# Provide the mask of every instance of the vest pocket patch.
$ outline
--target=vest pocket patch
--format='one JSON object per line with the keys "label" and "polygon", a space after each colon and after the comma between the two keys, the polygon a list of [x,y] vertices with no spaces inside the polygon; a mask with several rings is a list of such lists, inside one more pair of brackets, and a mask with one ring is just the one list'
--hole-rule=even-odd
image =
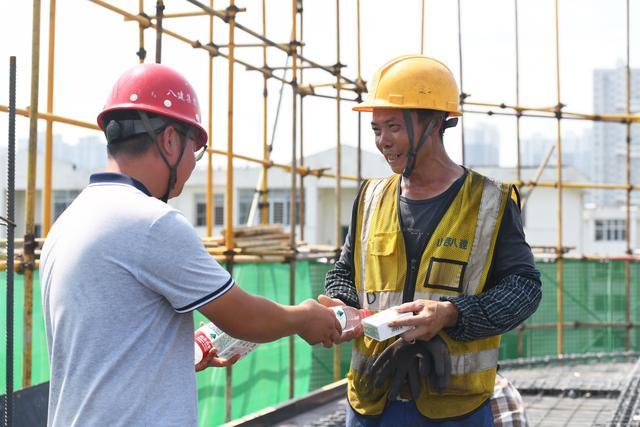
{"label": "vest pocket patch", "polygon": [[462,292],[463,288],[463,282],[464,274],[467,263],[460,261],[432,257],[429,262],[424,288],[430,288],[439,289],[457,292]]}

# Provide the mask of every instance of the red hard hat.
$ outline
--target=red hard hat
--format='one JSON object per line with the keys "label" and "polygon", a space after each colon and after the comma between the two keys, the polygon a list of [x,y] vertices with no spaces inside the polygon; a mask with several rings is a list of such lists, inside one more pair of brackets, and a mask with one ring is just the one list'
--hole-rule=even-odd
{"label": "red hard hat", "polygon": [[206,132],[200,123],[201,119],[200,109],[196,93],[186,79],[176,71],[164,65],[151,63],[137,65],[124,73],[115,84],[102,111],[97,118],[98,126],[104,131],[102,116],[110,112],[121,110],[141,110],[172,118],[190,125],[196,128],[199,134],[198,139],[199,147],[205,145],[208,138]]}

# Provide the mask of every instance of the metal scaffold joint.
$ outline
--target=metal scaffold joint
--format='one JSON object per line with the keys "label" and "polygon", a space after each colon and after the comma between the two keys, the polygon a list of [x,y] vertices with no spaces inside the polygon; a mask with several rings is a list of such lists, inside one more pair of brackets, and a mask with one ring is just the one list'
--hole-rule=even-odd
{"label": "metal scaffold joint", "polygon": [[460,104],[463,104],[466,99],[467,98],[471,96],[472,95],[464,92],[461,92],[459,97],[460,99]]}
{"label": "metal scaffold joint", "polygon": [[146,55],[147,51],[142,47],[140,47],[140,48],[136,53],[136,54],[143,63],[146,58]]}
{"label": "metal scaffold joint", "polygon": [[230,19],[234,19],[237,14],[237,13],[246,11],[246,8],[239,8],[234,4],[229,6],[222,12],[222,18],[225,23],[228,23]]}
{"label": "metal scaffold joint", "polygon": [[558,103],[554,108],[554,115],[556,119],[561,119],[562,117],[562,109],[567,106],[566,105],[562,103]]}
{"label": "metal scaffold joint", "polygon": [[341,72],[342,68],[346,67],[346,65],[339,62],[337,62],[337,63],[331,66],[330,65],[331,74],[334,74],[332,75],[337,76],[341,74]]}
{"label": "metal scaffold joint", "polygon": [[367,81],[363,80],[360,76],[356,79],[355,83],[355,87],[354,91],[359,95],[362,93],[367,93],[366,82]]}
{"label": "metal scaffold joint", "polygon": [[143,12],[142,12],[137,15],[138,16],[144,19],[144,21],[140,20],[139,21],[139,25],[144,29],[150,28],[152,24],[152,20],[150,16]]}
{"label": "metal scaffold joint", "polygon": [[314,87],[311,85],[298,85],[296,89],[296,91],[299,95],[303,97],[309,95],[314,95],[315,93]]}

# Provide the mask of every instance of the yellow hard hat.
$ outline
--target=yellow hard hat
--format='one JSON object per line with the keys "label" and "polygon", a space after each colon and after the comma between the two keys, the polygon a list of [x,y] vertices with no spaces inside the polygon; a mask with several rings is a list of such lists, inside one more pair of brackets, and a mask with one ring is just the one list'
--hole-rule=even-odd
{"label": "yellow hard hat", "polygon": [[427,109],[447,112],[451,116],[461,116],[458,87],[452,73],[446,65],[435,59],[420,55],[404,55],[389,61],[377,71],[370,86],[366,100],[356,105],[352,110],[369,112],[375,109]]}

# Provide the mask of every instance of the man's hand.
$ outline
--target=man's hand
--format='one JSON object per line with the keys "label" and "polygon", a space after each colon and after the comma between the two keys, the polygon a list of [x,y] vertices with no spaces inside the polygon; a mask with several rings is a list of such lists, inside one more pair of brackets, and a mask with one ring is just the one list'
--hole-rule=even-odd
{"label": "man's hand", "polygon": [[311,299],[308,299],[297,305],[303,312],[303,322],[297,334],[311,345],[321,343],[326,347],[331,347],[333,343],[339,342],[342,330],[339,322],[335,315],[334,311],[319,303]]}
{"label": "man's hand", "polygon": [[[335,344],[339,344],[345,342],[350,341],[363,335],[364,331],[362,324],[359,324],[352,330],[342,334],[337,341],[334,341]],[[342,306],[346,305],[342,301],[336,298],[331,298],[325,295],[319,295],[318,298],[319,303],[326,307]]]}
{"label": "man's hand", "polygon": [[238,354],[228,359],[224,358],[217,357],[217,352],[215,348],[212,348],[208,353],[201,362],[195,365],[196,372],[202,371],[208,367],[223,367],[230,366],[234,364],[240,359],[240,355]]}
{"label": "man's hand", "polygon": [[401,335],[406,341],[411,341],[418,339],[429,341],[445,327],[455,326],[458,318],[458,312],[456,306],[447,301],[445,302],[429,300],[416,300],[393,308],[400,313],[408,312],[412,312],[416,315],[396,320],[389,323],[389,327],[406,326],[413,326],[414,328]]}

